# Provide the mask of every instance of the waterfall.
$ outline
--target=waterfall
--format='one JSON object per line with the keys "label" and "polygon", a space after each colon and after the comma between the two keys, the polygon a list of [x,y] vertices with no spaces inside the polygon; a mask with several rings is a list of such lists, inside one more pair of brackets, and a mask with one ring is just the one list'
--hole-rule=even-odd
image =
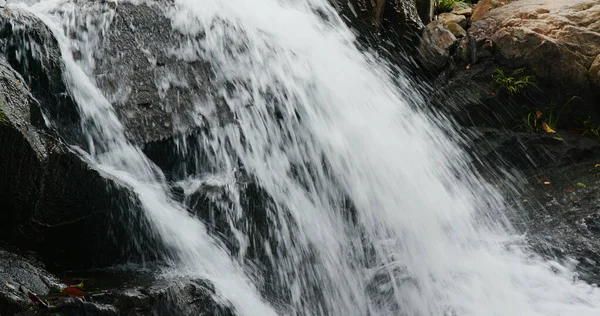
{"label": "waterfall", "polygon": [[[461,136],[444,122],[422,111],[424,100],[409,77],[393,78],[388,64],[356,48],[353,35],[326,0],[175,0],[161,9],[186,40],[167,50],[183,62],[206,61],[214,70],[213,84],[218,88],[204,101],[187,106],[187,116],[195,118],[199,133],[178,141],[181,163],[206,155],[203,168],[194,168],[171,180],[127,137],[125,128],[93,76],[95,64],[91,53],[102,48],[101,36],[111,25],[111,11],[119,2],[108,5],[84,2],[83,6],[102,6],[103,15],[80,9],[82,3],[50,0],[22,7],[36,14],[53,32],[61,47],[65,81],[78,105],[87,142],[79,152],[98,168],[136,194],[154,231],[159,235],[170,252],[168,273],[205,278],[215,284],[219,296],[231,303],[239,315],[374,315],[449,315],[466,316],[497,315],[597,315],[600,310],[600,292],[593,286],[574,280],[572,272],[561,264],[543,260],[516,242],[519,238],[502,212],[507,206],[499,192],[470,169],[468,156],[460,149]],[[219,213],[225,220],[236,245],[228,245],[200,219],[188,211],[189,205],[170,194],[175,181],[188,198],[204,185],[220,186],[226,194],[213,197]],[[249,185],[240,185],[240,177],[260,189],[260,224],[243,200]],[[234,120],[222,125],[215,113],[223,102]],[[91,20],[98,22],[85,24],[85,36],[70,36],[76,25]],[[73,59],[73,47],[84,53],[85,58]]]}

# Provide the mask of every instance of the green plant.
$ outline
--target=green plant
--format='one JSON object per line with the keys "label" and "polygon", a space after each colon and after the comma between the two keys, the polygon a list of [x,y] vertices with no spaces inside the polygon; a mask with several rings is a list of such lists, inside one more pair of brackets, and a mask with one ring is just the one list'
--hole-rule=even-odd
{"label": "green plant", "polygon": [[575,99],[578,97],[574,96],[570,98],[559,108],[558,107],[557,103],[553,100],[548,108],[546,119],[547,124],[553,129],[556,129],[559,121],[565,108]]}
{"label": "green plant", "polygon": [[538,117],[537,113],[539,112],[537,109],[536,111],[527,113],[527,116],[522,118],[522,122],[518,125],[515,128],[521,131],[526,132],[539,132],[540,130],[540,124],[538,124]]}
{"label": "green plant", "polygon": [[502,69],[496,68],[495,72],[496,73],[492,75],[493,83],[501,87],[511,95],[521,93],[527,87],[534,84],[534,76],[521,76],[517,78],[518,75],[524,72],[524,68],[521,68],[514,71],[507,77]]}
{"label": "green plant", "polygon": [[592,121],[591,116],[588,116],[587,120],[583,121],[583,130],[581,134],[583,136],[589,136],[597,139],[600,140],[600,128],[599,126],[595,126]]}
{"label": "green plant", "polygon": [[437,14],[438,14],[446,12],[451,12],[452,10],[452,6],[456,3],[462,1],[456,0],[437,0],[436,3],[436,10]]}

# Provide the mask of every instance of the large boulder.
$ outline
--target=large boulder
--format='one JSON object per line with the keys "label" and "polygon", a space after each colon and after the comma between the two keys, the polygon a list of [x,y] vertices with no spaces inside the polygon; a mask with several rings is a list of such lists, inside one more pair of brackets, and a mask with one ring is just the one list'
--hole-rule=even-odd
{"label": "large boulder", "polygon": [[[0,221],[0,239],[22,248],[37,251],[52,269],[66,269],[101,266],[129,259],[138,259],[145,254],[152,258],[154,238],[149,230],[145,229],[146,223],[135,198],[115,182],[90,165],[63,141],[79,138],[73,131],[78,124],[77,110],[66,92],[61,75],[61,63],[53,45],[51,33],[36,17],[23,12],[5,9],[0,12],[0,50],[4,56],[0,57],[0,140]],[[34,50],[42,48],[47,49],[44,54]],[[144,249],[140,248],[138,242],[147,245]],[[46,120],[53,121],[48,126]]]}
{"label": "large boulder", "polygon": [[559,87],[575,90],[599,90],[600,86],[593,82],[588,74],[594,61],[600,54],[600,3],[595,0],[574,0],[569,2],[550,0],[526,0],[513,2],[488,12],[483,19],[475,22],[469,31],[477,47],[490,40],[494,44],[494,56],[503,65],[515,67],[527,67],[539,79]]}
{"label": "large boulder", "polygon": [[434,1],[426,0],[353,0],[349,1],[341,0],[332,1],[340,13],[349,23],[349,25],[362,31],[371,32],[379,34],[385,38],[402,42],[406,42],[406,39],[412,39],[422,30],[424,22],[427,23],[432,20]]}

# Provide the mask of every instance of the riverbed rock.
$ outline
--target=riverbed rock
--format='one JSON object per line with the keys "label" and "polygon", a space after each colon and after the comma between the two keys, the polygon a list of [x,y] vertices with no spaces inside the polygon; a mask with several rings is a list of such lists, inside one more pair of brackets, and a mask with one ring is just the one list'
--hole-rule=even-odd
{"label": "riverbed rock", "polygon": [[471,5],[461,1],[460,1],[453,4],[451,13],[458,15],[469,16],[473,13],[473,9],[472,9]]}
{"label": "riverbed rock", "polygon": [[334,4],[340,13],[349,23],[353,27],[359,30],[370,32],[374,32],[387,39],[403,42],[418,35],[423,28],[423,21],[431,21],[433,17],[433,13],[434,1],[428,0],[378,0],[374,1],[366,0],[333,0]]}
{"label": "riverbed rock", "polygon": [[466,28],[467,26],[467,20],[465,16],[463,15],[456,14],[452,13],[441,13],[438,17],[444,24],[448,25],[448,23],[454,23],[460,25],[461,27]]}
{"label": "riverbed rock", "polygon": [[[0,168],[0,239],[24,249],[36,250],[48,265],[58,269],[112,264],[141,251],[132,238],[125,238],[131,225],[142,227],[144,222],[135,198],[124,191],[120,186],[87,163],[74,149],[65,144],[64,139],[77,139],[71,136],[78,119],[72,101],[60,103],[68,99],[61,77],[61,64],[52,58],[54,53],[50,45],[46,54],[33,58],[44,42],[44,37],[51,36],[50,31],[32,16],[24,12],[4,10],[0,11],[0,79],[1,96],[0,113]],[[46,119],[57,119],[54,123],[63,125],[46,124]],[[115,218],[119,218],[128,223],[121,225]],[[141,228],[139,236],[147,236]],[[27,45],[20,41],[30,41]]]}
{"label": "riverbed rock", "polygon": [[557,87],[570,89],[574,91],[581,90],[600,89],[600,85],[593,85],[589,79],[588,72],[593,62],[600,53],[600,3],[595,0],[577,0],[566,2],[550,0],[524,0],[510,3],[489,12],[484,19],[474,23],[469,30],[476,47],[489,40],[494,44],[495,57],[502,65],[516,67],[525,67],[531,70],[538,80],[550,83]]}
{"label": "riverbed rock", "polygon": [[442,21],[437,20],[428,24],[423,34],[419,49],[424,65],[432,71],[435,71],[443,68],[448,62],[452,50],[457,42],[456,36],[446,27]]}
{"label": "riverbed rock", "polygon": [[483,19],[488,12],[493,9],[500,7],[509,3],[514,0],[480,0],[477,4],[474,10],[473,10],[471,18],[473,22]]}

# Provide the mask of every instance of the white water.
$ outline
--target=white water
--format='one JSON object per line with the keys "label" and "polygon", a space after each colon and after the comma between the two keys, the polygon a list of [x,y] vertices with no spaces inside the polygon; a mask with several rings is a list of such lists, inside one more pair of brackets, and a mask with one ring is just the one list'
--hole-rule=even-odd
{"label": "white water", "polygon": [[[184,60],[207,60],[217,72],[216,82],[235,82],[235,88],[221,91],[239,125],[213,129],[197,140],[209,151],[220,182],[236,192],[232,171],[238,160],[274,201],[272,206],[265,206],[271,225],[264,241],[271,254],[267,256],[276,285],[261,295],[258,289],[267,278],[242,259],[250,239],[248,228],[239,221],[248,215],[239,202],[220,210],[229,214],[230,224],[242,246],[239,254],[232,256],[199,220],[188,215],[184,206],[171,199],[163,175],[137,148],[129,143],[111,105],[85,73],[93,68],[93,60],[74,61],[71,52],[73,42],[63,34],[72,22],[56,11],[79,14],[68,1],[45,1],[29,7],[53,29],[62,47],[66,81],[85,118],[83,127],[89,135],[89,159],[109,175],[132,189],[139,197],[154,228],[175,254],[172,263],[180,273],[199,275],[212,281],[221,296],[232,303],[240,315],[468,315],[600,315],[600,294],[596,288],[574,280],[568,268],[541,259],[516,246],[509,246],[516,237],[499,211],[505,207],[501,195],[466,169],[466,158],[455,143],[429,117],[412,109],[423,101],[406,80],[400,80],[400,86],[393,84],[385,65],[354,48],[353,37],[324,0],[281,1],[271,0],[178,0],[164,11],[179,32],[194,35],[205,30],[206,37],[189,41],[173,48],[173,53]],[[100,45],[94,33],[110,26],[110,11],[100,29],[88,29],[88,50]],[[206,175],[190,174],[184,183],[197,184],[206,179]],[[327,22],[313,12],[318,9],[328,17]],[[355,218],[349,215],[348,203],[355,209]],[[282,114],[279,120],[272,113],[276,107]],[[230,142],[232,149],[221,147]],[[190,106],[190,113],[200,111]]]}

